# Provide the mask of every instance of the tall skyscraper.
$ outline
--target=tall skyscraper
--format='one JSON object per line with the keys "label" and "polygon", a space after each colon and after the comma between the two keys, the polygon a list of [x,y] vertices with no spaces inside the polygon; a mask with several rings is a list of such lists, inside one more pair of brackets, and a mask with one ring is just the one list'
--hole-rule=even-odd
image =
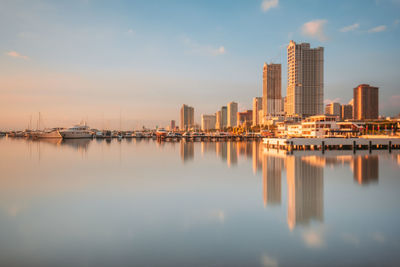
{"label": "tall skyscraper", "polygon": [[227,106],[227,127],[236,127],[237,125],[237,118],[238,104],[235,102],[229,102]]}
{"label": "tall skyscraper", "polygon": [[379,88],[371,86],[367,84],[360,84],[358,87],[354,88],[353,103],[353,118],[357,120],[372,119],[378,119],[379,113]]}
{"label": "tall skyscraper", "polygon": [[304,117],[321,114],[323,114],[324,84],[324,47],[310,48],[310,43],[305,43],[297,44],[291,40],[287,48],[288,58],[287,57],[288,71],[287,98],[286,115],[290,116],[297,115]]}
{"label": "tall skyscraper", "polygon": [[260,112],[259,111],[263,109],[263,101],[262,97],[256,97],[254,98],[253,99],[253,126],[255,126],[259,125],[261,120],[260,121],[259,116]]}
{"label": "tall skyscraper", "polygon": [[184,104],[185,105],[182,105],[180,112],[180,129],[182,130],[186,130],[194,126],[194,108]]}
{"label": "tall skyscraper", "polygon": [[222,106],[221,109],[221,115],[222,129],[226,127],[227,127],[227,106]]}
{"label": "tall skyscraper", "polygon": [[282,99],[281,94],[281,64],[268,64],[264,63],[263,72],[263,104],[264,116],[276,116],[281,114],[281,103]]}
{"label": "tall skyscraper", "polygon": [[206,131],[213,129],[215,129],[216,121],[216,116],[214,115],[208,115],[202,114],[201,117],[201,130]]}
{"label": "tall skyscraper", "polygon": [[220,110],[216,112],[216,118],[215,129],[222,129],[222,119],[221,114],[222,114],[221,110]]}
{"label": "tall skyscraper", "polygon": [[175,120],[171,120],[170,126],[170,130],[174,130],[175,128]]}

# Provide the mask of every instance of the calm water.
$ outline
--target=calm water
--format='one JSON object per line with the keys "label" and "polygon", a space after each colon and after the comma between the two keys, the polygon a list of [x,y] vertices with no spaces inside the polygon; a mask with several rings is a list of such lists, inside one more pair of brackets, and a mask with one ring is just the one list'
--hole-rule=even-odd
{"label": "calm water", "polygon": [[40,141],[0,138],[0,266],[240,266],[381,265],[400,266],[400,155],[398,151],[358,152],[355,156],[350,152],[304,152],[286,155],[281,151],[267,150],[258,142],[160,143],[150,140],[113,140],[109,142],[102,140]]}

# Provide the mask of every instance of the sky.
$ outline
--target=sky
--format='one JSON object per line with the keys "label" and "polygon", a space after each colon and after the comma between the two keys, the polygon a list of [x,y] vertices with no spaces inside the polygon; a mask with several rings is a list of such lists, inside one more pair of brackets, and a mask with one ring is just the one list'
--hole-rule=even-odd
{"label": "sky", "polygon": [[195,121],[199,123],[201,114],[213,114],[222,106],[231,101],[239,102],[239,110],[252,109],[252,97],[262,96],[262,70],[264,62],[282,63],[282,95],[286,95],[286,47],[290,41],[311,43],[311,47],[324,46],[324,92],[325,104],[334,101],[347,104],[352,98],[353,88],[364,82],[379,87],[380,115],[395,116],[400,112],[399,44],[400,38],[400,0],[320,1],[313,0],[195,1],[104,1],[84,0],[34,1],[0,0],[0,129],[36,127],[40,111],[42,127],[69,126],[85,120],[91,127],[104,128],[138,129],[142,127],[167,126],[172,119],[179,121],[179,111],[182,103],[195,107]]}

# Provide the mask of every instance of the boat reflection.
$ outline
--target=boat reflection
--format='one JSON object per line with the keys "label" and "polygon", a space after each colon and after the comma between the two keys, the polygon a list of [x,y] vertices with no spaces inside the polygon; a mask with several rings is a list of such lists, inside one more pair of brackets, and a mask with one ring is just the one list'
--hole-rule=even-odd
{"label": "boat reflection", "polygon": [[90,139],[63,139],[61,143],[61,145],[67,146],[75,149],[79,151],[86,151],[88,148],[92,140]]}

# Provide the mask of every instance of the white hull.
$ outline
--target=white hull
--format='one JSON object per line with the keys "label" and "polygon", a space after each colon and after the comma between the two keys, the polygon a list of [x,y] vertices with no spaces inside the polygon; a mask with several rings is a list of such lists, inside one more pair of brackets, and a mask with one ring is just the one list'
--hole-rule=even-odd
{"label": "white hull", "polygon": [[50,132],[43,132],[38,134],[37,137],[38,138],[62,138],[62,137],[59,131],[54,131]]}

